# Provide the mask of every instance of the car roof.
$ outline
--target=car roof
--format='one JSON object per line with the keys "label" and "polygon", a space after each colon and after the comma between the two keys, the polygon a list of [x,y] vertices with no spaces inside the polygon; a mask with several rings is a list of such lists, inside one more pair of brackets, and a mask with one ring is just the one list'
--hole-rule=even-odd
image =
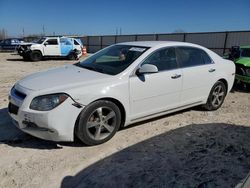
{"label": "car roof", "polygon": [[5,38],[7,39],[3,39],[6,40],[24,40],[21,38]]}
{"label": "car roof", "polygon": [[117,44],[128,45],[137,46],[150,47],[166,46],[165,45],[167,46],[182,45],[188,46],[201,47],[201,46],[190,43],[185,42],[169,41],[135,41],[131,42],[127,42],[119,43]]}

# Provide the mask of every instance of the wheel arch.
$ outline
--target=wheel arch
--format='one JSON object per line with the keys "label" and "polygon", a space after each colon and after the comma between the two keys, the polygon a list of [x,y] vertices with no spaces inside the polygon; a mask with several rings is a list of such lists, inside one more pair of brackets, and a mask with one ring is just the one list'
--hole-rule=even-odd
{"label": "wheel arch", "polygon": [[220,81],[224,84],[226,88],[226,92],[228,93],[228,83],[226,79],[224,78],[222,78],[217,81]]}
{"label": "wheel arch", "polygon": [[[114,98],[110,97],[103,97],[105,98],[100,98],[95,100],[88,104],[88,105],[92,104],[92,103],[97,101],[104,100],[110,101],[117,105],[121,113],[121,123],[120,128],[123,128],[125,124],[126,118],[126,111],[124,105],[118,100]],[[79,113],[79,114],[75,122],[74,129],[74,140],[76,140],[77,139],[76,132],[80,117],[81,114],[83,110]]]}
{"label": "wheel arch", "polygon": [[42,56],[43,57],[44,56],[43,52],[39,49],[38,49],[31,50],[31,53],[34,52],[39,52]]}

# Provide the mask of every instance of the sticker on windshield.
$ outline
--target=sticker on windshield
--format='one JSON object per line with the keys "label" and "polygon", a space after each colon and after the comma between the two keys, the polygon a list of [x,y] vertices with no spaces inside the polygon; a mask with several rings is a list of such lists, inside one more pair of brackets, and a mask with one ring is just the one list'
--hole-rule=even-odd
{"label": "sticker on windshield", "polygon": [[147,49],[145,48],[143,48],[133,47],[128,50],[132,51],[143,52]]}

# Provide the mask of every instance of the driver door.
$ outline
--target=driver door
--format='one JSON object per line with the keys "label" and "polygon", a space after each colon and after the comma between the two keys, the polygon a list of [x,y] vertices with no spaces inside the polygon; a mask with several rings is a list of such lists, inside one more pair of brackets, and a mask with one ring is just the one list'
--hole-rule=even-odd
{"label": "driver door", "polygon": [[176,59],[175,48],[165,48],[159,50],[155,52],[146,59],[142,64],[151,64],[155,65],[158,69],[157,73],[138,75],[132,75],[129,80],[130,84],[130,103],[131,109],[130,109],[132,120],[136,120],[152,114],[160,113],[180,106],[180,102],[182,83],[182,71],[178,67],[177,61]]}
{"label": "driver door", "polygon": [[58,39],[48,39],[48,40],[44,42],[44,46],[43,48],[44,52],[44,56],[59,56],[61,55],[59,46]]}

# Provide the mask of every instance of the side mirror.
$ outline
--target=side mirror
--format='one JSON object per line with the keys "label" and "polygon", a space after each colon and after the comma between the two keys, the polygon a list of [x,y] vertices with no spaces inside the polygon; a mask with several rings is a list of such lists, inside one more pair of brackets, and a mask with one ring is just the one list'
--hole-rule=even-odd
{"label": "side mirror", "polygon": [[48,45],[48,42],[44,42],[44,46]]}
{"label": "side mirror", "polygon": [[153,73],[157,73],[158,72],[158,68],[154,65],[150,64],[145,64],[141,66],[137,71],[138,74]]}

